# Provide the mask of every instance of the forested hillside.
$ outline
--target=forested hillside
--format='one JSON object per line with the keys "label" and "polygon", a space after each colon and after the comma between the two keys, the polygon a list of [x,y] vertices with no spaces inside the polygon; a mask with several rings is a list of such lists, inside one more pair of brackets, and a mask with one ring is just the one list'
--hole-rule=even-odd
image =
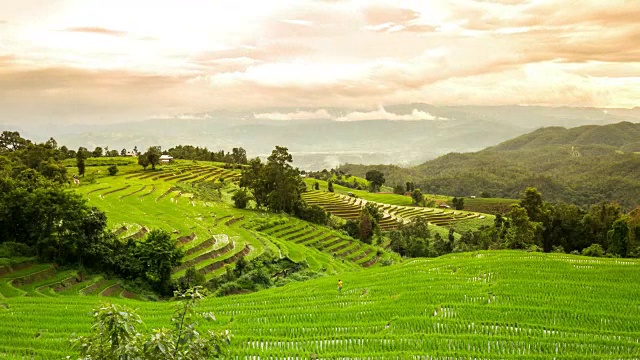
{"label": "forested hillside", "polygon": [[425,192],[461,196],[481,196],[516,197],[526,186],[533,186],[540,190],[548,201],[561,201],[585,205],[607,200],[615,201],[626,207],[636,206],[640,196],[640,124],[623,123],[601,126],[584,126],[568,129],[560,127],[543,128],[475,153],[451,153],[412,168],[403,168],[392,166],[372,166],[344,165],[339,169],[346,173],[361,176],[373,168],[383,171],[387,179],[387,185],[402,184],[411,180]]}

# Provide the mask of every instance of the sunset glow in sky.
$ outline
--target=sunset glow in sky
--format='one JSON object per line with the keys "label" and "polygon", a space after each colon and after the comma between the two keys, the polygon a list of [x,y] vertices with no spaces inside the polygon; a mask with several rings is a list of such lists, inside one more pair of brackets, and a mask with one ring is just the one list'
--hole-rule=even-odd
{"label": "sunset glow in sky", "polygon": [[514,104],[564,106],[631,107],[640,105],[640,0],[544,1],[531,0],[379,1],[304,0],[278,1],[197,1],[0,0],[0,118],[9,123],[46,121],[95,122],[139,120],[158,115],[174,115],[226,109],[262,109],[282,106],[326,108],[340,106],[376,111],[383,105],[418,102],[440,105],[491,105]]}

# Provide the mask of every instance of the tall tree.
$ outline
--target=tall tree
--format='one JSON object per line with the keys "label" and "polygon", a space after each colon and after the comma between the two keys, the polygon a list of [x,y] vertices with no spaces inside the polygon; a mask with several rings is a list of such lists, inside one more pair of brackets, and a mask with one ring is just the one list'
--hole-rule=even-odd
{"label": "tall tree", "polygon": [[366,180],[369,181],[370,185],[370,191],[373,192],[377,192],[380,188],[385,182],[384,174],[381,172],[377,170],[371,170],[366,173]]}
{"label": "tall tree", "polygon": [[246,150],[241,147],[237,148],[233,148],[232,150],[232,154],[233,162],[237,164],[246,164],[247,162],[247,157]]}
{"label": "tall tree", "polygon": [[147,156],[145,155],[147,154],[142,154],[138,155],[138,164],[142,166],[145,171],[147,166],[149,166],[149,161]]}
{"label": "tall tree", "polygon": [[543,211],[543,204],[542,195],[537,189],[532,187],[527,187],[520,201],[520,206],[525,209],[530,220],[535,221],[542,221]]}
{"label": "tall tree", "polygon": [[413,204],[418,205],[422,205],[424,202],[424,196],[421,191],[420,189],[414,189],[411,194],[412,200],[413,200]]}
{"label": "tall tree", "polygon": [[513,205],[511,210],[508,215],[510,222],[510,228],[507,230],[505,247],[512,249],[525,249],[532,245],[534,245],[536,237],[536,228],[538,224],[530,221],[526,209],[518,205]]}
{"label": "tall tree", "polygon": [[85,171],[85,161],[86,157],[85,153],[86,149],[82,147],[79,147],[78,151],[76,153],[76,167],[77,165],[79,175],[84,177]]}
{"label": "tall tree", "polygon": [[146,277],[160,293],[168,295],[172,269],[179,264],[183,256],[182,250],[176,247],[176,240],[171,238],[170,234],[163,230],[152,230],[147,236],[145,241],[141,242],[138,248],[139,256],[146,268]]}
{"label": "tall tree", "polygon": [[103,149],[100,147],[96,147],[92,153],[93,157],[101,157],[103,154]]}
{"label": "tall tree", "polygon": [[610,253],[617,255],[621,257],[626,257],[628,249],[629,241],[629,230],[626,218],[620,218],[614,222],[611,230],[609,230],[608,235],[610,245],[608,251]]}
{"label": "tall tree", "polygon": [[161,155],[160,147],[156,146],[151,146],[153,147],[148,148],[146,153],[144,154],[148,160],[148,164],[152,165],[152,170],[155,170],[156,164],[157,166],[160,162],[160,158],[162,154]]}
{"label": "tall tree", "polygon": [[306,190],[306,186],[299,175],[299,171],[291,166],[292,158],[286,147],[276,146],[272,153],[268,158],[266,164],[262,164],[259,158],[254,159],[249,162],[249,166],[243,173],[240,185],[249,188],[252,192],[257,205],[260,207],[265,206],[271,211],[293,213],[295,209],[301,202],[300,194]]}

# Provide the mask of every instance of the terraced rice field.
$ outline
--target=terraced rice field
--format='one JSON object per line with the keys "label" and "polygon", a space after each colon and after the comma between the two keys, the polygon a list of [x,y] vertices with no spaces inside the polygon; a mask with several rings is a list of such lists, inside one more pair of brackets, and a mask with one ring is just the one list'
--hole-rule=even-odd
{"label": "terraced rice field", "polygon": [[[210,279],[225,272],[225,266],[233,266],[240,257],[250,260],[270,249],[273,254],[287,257],[296,262],[306,262],[312,270],[333,274],[360,270],[366,267],[376,266],[380,259],[392,257],[399,262],[399,257],[378,248],[362,244],[323,227],[309,228],[308,223],[292,218],[275,216],[266,212],[235,209],[225,202],[208,202],[196,200],[188,193],[179,190],[177,182],[182,182],[181,189],[189,189],[205,182],[219,182],[220,177],[228,181],[236,181],[239,173],[212,166],[176,165],[156,171],[142,171],[127,175],[101,178],[95,183],[79,187],[77,191],[88,198],[90,204],[106,212],[110,227],[119,238],[140,240],[152,229],[159,228],[171,232],[185,253],[183,264],[174,269],[173,278],[179,278],[191,266]],[[0,298],[23,297],[56,297],[68,295],[95,295],[107,297],[139,298],[137,294],[127,291],[124,284],[114,279],[107,279],[100,276],[89,276],[74,270],[57,269],[53,264],[37,264],[25,263],[0,268]],[[287,222],[292,227],[288,233],[279,233],[274,229],[255,230],[260,225],[273,218],[277,218]]]}
{"label": "terraced rice field", "polygon": [[366,268],[377,264],[381,259],[390,257],[399,262],[398,256],[387,253],[383,249],[366,244],[324,227],[314,225],[289,217],[285,223],[266,226],[258,224],[248,226],[259,231],[260,236],[280,245],[280,249],[285,248],[289,257],[296,261],[318,262],[317,260],[295,249],[301,247],[315,249],[326,254],[339,261],[339,264],[355,264]]}
{"label": "terraced rice field", "polygon": [[354,220],[359,218],[361,209],[366,203],[370,202],[376,204],[383,212],[384,216],[380,224],[381,230],[390,230],[396,228],[400,222],[408,222],[417,217],[425,218],[430,224],[438,226],[447,226],[456,222],[481,218],[486,218],[483,214],[410,206],[393,205],[375,202],[353,197],[346,195],[320,191],[309,191],[303,194],[303,198],[308,204],[321,206],[328,212],[341,218]]}
{"label": "terraced rice field", "polygon": [[[640,262],[636,260],[587,258],[578,256],[507,251],[453,254],[435,259],[417,259],[400,264],[331,276],[245,295],[205,299],[199,309],[216,312],[216,323],[202,323],[203,328],[229,329],[233,335],[230,359],[307,359],[315,357],[331,359],[640,359],[640,286]],[[0,359],[60,359],[72,353],[68,341],[72,333],[86,334],[90,326],[92,309],[99,300],[95,296],[60,296],[51,297],[31,296],[9,297],[0,301]],[[114,296],[111,301],[137,308],[148,328],[169,326],[171,303],[143,302]],[[338,277],[345,283],[341,293],[336,288]]]}

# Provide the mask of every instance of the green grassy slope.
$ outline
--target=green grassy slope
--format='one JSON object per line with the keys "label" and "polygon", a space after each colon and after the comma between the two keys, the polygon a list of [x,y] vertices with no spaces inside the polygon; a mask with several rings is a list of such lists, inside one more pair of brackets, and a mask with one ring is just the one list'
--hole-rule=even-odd
{"label": "green grassy slope", "polygon": [[[391,258],[399,263],[400,257],[380,248],[361,243],[325,227],[312,225],[297,219],[261,211],[236,209],[229,204],[230,193],[237,188],[233,185],[224,186],[220,194],[224,201],[204,201],[194,197],[206,184],[219,183],[221,178],[228,184],[238,180],[238,172],[214,166],[210,163],[178,163],[167,166],[162,166],[156,171],[133,169],[122,175],[101,177],[86,185],[84,178],[76,191],[89,199],[89,204],[97,207],[107,214],[109,228],[122,239],[142,239],[150,229],[163,229],[171,233],[185,253],[183,264],[174,269],[173,278],[179,278],[192,265],[208,280],[225,272],[225,267],[232,266],[241,257],[250,260],[268,250],[281,257],[288,257],[295,262],[308,264],[309,269],[331,275],[379,266],[380,260]],[[28,258],[23,261],[0,263],[0,298],[31,296],[57,297],[67,295],[94,295],[114,297],[135,298],[139,295],[126,291],[126,283],[71,270],[58,269],[52,264],[33,264]],[[277,231],[284,226],[288,231]],[[96,165],[96,169],[105,169]]]}
{"label": "green grassy slope", "polygon": [[[258,357],[276,359],[309,358],[312,353],[328,359],[345,358],[406,359],[411,358],[450,359],[637,359],[640,355],[640,313],[637,302],[640,292],[640,262],[636,260],[586,258],[569,255],[504,251],[454,254],[435,259],[416,259],[402,264],[327,277],[250,294],[221,298],[207,298],[200,310],[216,312],[217,323],[202,323],[203,327],[228,328],[232,334],[232,358]],[[63,296],[54,298],[19,297],[0,300],[0,359],[59,359],[70,353],[68,339],[72,333],[81,334],[88,332],[91,319],[90,310],[99,302],[95,297]],[[148,328],[168,326],[172,305],[115,298],[114,302],[126,304],[138,309]],[[345,286],[340,294],[335,287],[339,277]]]}

